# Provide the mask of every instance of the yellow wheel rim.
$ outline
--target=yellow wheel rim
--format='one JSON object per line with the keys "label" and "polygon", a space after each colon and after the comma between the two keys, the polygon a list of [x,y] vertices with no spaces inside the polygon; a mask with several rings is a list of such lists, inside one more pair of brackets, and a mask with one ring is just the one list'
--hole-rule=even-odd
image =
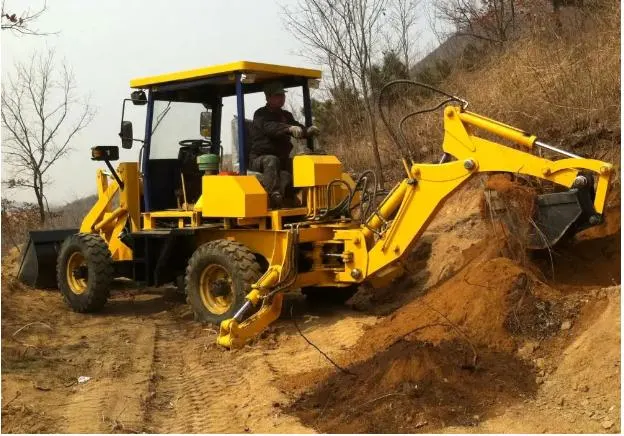
{"label": "yellow wheel rim", "polygon": [[211,313],[219,315],[228,311],[231,307],[234,301],[234,293],[232,280],[228,272],[222,265],[212,264],[204,268],[200,278],[199,291],[203,304]]}
{"label": "yellow wheel rim", "polygon": [[74,252],[69,258],[67,264],[66,272],[67,282],[72,292],[76,294],[82,294],[87,288],[87,280],[83,278],[77,278],[75,272],[78,268],[87,266],[86,260],[84,256],[81,252]]}

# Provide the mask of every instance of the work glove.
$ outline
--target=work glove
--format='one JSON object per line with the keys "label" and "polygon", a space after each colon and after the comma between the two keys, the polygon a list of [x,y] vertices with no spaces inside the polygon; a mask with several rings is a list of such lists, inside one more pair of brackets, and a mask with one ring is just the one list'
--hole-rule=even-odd
{"label": "work glove", "polygon": [[320,130],[318,127],[314,126],[309,126],[311,127],[308,127],[306,132],[306,136],[310,137],[315,136],[320,134]]}
{"label": "work glove", "polygon": [[297,126],[290,126],[288,130],[288,131],[292,137],[297,138],[301,138],[303,135],[303,130],[301,127]]}

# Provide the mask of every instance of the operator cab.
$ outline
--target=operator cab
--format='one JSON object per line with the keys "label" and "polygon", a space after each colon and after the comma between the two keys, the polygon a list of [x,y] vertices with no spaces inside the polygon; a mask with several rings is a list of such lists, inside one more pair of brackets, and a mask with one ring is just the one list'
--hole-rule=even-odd
{"label": "operator cab", "polygon": [[[316,87],[322,72],[315,70],[242,61],[233,63],[131,80],[130,87],[136,89],[127,101],[147,106],[144,140],[133,139],[131,123],[122,119],[122,146],[129,149],[134,141],[143,142],[139,159],[143,178],[143,212],[173,209],[189,210],[198,201],[202,193],[202,175],[231,174],[247,175],[254,173],[248,171],[250,144],[250,122],[245,115],[245,94],[262,92],[264,85],[268,82],[278,80],[287,88],[301,88],[303,96],[304,125],[312,126],[310,87]],[[229,97],[236,97],[235,119],[237,123],[236,138],[232,138],[238,149],[232,155],[237,158],[237,162],[232,162],[235,172],[225,170],[223,159],[224,151],[221,132],[223,99]],[[308,149],[314,150],[312,139],[308,139]]]}

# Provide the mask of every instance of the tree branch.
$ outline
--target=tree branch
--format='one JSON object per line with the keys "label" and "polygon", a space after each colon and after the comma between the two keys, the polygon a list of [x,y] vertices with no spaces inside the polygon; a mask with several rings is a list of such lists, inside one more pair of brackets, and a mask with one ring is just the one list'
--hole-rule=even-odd
{"label": "tree branch", "polygon": [[[33,55],[29,64],[16,64],[16,78],[9,77],[8,85],[2,88],[2,105],[1,118],[3,131],[3,153],[7,162],[11,162],[13,174],[19,174],[19,178],[15,177],[11,179],[13,187],[32,189],[36,197],[42,224],[45,219],[45,211],[47,200],[45,189],[52,181],[45,175],[51,167],[71,150],[71,143],[75,136],[93,120],[94,113],[88,101],[81,103],[74,97],[75,83],[73,76],[65,64],[61,64],[60,73],[54,66],[54,52],[50,50],[46,56]],[[78,118],[69,117],[78,110]]]}
{"label": "tree branch", "polygon": [[31,26],[47,11],[47,4],[46,0],[40,10],[33,12],[28,9],[21,13],[19,16],[15,13],[6,12],[5,7],[5,1],[3,0],[2,3],[2,9],[0,14],[1,20],[1,30],[6,30],[10,32],[14,32],[19,34],[26,35],[43,36],[47,35],[58,34],[58,32],[42,32],[37,29],[33,29]]}

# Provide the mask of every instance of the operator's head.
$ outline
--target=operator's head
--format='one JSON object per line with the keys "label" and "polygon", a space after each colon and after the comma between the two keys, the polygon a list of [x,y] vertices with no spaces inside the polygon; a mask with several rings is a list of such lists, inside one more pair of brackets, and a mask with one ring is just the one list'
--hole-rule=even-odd
{"label": "operator's head", "polygon": [[285,90],[282,83],[276,81],[267,83],[264,87],[264,91],[269,108],[273,109],[277,109],[282,108],[285,102]]}

